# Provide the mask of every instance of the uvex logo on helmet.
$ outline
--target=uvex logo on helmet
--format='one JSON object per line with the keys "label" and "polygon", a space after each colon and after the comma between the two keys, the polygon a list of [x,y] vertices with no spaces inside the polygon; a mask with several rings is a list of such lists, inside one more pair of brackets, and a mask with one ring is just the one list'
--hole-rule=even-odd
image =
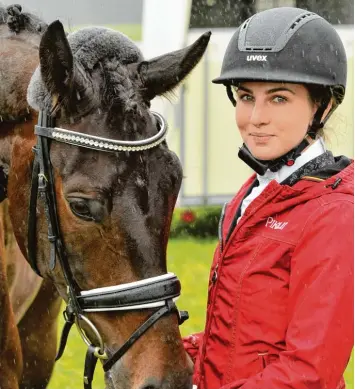
{"label": "uvex logo on helmet", "polygon": [[248,55],[246,59],[248,60],[246,61],[267,61],[267,55]]}

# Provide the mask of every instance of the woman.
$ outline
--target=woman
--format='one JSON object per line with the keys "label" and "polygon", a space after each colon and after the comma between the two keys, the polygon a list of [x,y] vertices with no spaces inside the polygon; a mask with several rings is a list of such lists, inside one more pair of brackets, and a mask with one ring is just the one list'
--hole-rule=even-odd
{"label": "woman", "polygon": [[244,142],[238,156],[256,172],[242,187],[232,201],[225,206],[220,223],[220,242],[215,252],[210,275],[206,325],[203,333],[192,335],[184,339],[186,350],[195,364],[194,385],[200,389],[339,389],[345,387],[342,376],[349,360],[353,344],[353,164],[347,157],[335,157],[326,149],[322,136],[324,123],[343,100],[346,82],[346,55],[341,40],[332,26],[316,14],[298,8],[276,8],[256,14],[241,25],[233,36],[225,53],[221,75],[213,82],[225,85],[230,99],[235,106],[236,123]]}

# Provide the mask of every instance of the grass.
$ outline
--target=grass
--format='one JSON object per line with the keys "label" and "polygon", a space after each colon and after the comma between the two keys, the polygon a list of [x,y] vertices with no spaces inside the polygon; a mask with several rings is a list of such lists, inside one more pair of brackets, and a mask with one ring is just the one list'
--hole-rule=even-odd
{"label": "grass", "polygon": [[[183,293],[178,302],[179,309],[188,310],[190,314],[190,319],[181,326],[182,335],[186,335],[194,332],[202,331],[205,319],[205,307],[207,295],[207,283],[210,265],[216,242],[215,240],[207,241],[182,239],[174,239],[170,241],[168,249],[168,265],[169,271],[176,273],[181,281]],[[50,389],[69,389],[82,387],[82,377],[84,360],[86,349],[81,339],[74,328],[68,342],[67,348],[62,358],[55,366],[55,371],[49,386]],[[351,360],[345,373],[345,378],[347,385],[347,389],[354,389],[353,382],[354,376],[353,371],[353,355]],[[98,364],[93,385],[96,389],[104,387],[102,370]]]}

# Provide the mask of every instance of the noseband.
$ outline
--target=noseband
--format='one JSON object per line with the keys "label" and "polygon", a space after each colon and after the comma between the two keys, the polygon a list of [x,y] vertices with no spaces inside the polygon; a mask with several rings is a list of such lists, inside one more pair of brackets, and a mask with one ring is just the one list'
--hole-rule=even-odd
{"label": "noseband", "polygon": [[[28,249],[28,257],[31,266],[36,273],[41,276],[36,260],[37,248],[37,217],[36,212],[38,196],[43,201],[48,229],[48,239],[50,243],[50,253],[49,270],[54,270],[58,259],[67,287],[68,299],[66,308],[63,313],[65,322],[56,359],[62,357],[70,330],[75,322],[82,338],[88,347],[86,355],[84,371],[84,389],[90,389],[96,364],[98,359],[103,360],[103,368],[106,373],[124,354],[132,345],[140,337],[161,317],[171,312],[177,312],[180,325],[188,318],[188,313],[184,311],[178,311],[175,302],[180,294],[181,286],[177,276],[171,273],[145,279],[135,282],[83,291],[78,285],[72,273],[60,230],[55,193],[54,176],[50,159],[50,144],[52,140],[100,151],[117,153],[121,151],[138,152],[155,147],[164,141],[167,131],[167,125],[163,117],[157,113],[152,113],[159,124],[159,130],[157,134],[145,140],[131,141],[125,141],[103,138],[55,127],[53,118],[44,112],[40,112],[38,122],[35,128],[37,143],[33,149],[35,154],[33,167],[29,210]],[[106,354],[102,337],[93,323],[85,316],[85,312],[127,311],[146,309],[155,309],[154,313],[150,316],[110,358]],[[90,339],[83,328],[83,323],[96,337],[94,342]]]}

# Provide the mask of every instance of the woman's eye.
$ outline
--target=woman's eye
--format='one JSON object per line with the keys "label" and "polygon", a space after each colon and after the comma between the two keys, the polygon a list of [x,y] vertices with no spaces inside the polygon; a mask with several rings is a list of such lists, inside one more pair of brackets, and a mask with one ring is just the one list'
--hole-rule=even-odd
{"label": "woman's eye", "polygon": [[253,101],[253,97],[251,95],[245,94],[244,95],[240,95],[239,98],[240,100],[245,101]]}
{"label": "woman's eye", "polygon": [[273,96],[273,101],[277,103],[282,103],[287,101],[287,98],[286,98],[282,96],[275,96],[274,98]]}

